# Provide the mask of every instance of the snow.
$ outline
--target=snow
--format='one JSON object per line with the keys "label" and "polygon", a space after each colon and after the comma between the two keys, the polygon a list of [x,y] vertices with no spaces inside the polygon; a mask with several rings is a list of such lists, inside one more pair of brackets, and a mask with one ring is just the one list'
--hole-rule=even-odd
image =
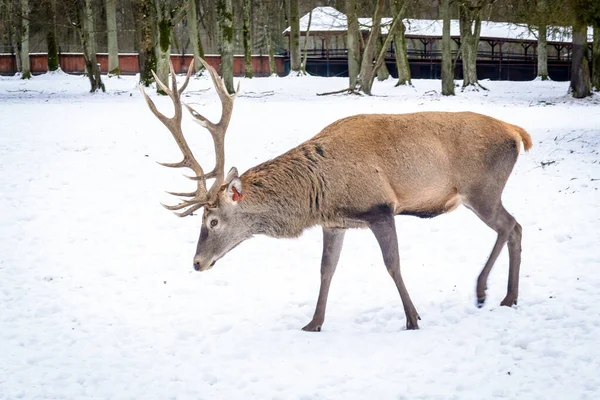
{"label": "snow", "polygon": [[[0,399],[473,399],[597,399],[600,395],[600,247],[600,164],[600,100],[598,95],[577,102],[566,95],[567,82],[486,82],[489,92],[459,93],[453,98],[440,97],[438,80],[413,80],[415,90],[398,90],[392,80],[374,84],[374,97],[314,95],[347,86],[343,78],[243,79],[227,138],[227,169],[234,164],[242,171],[303,141],[336,119],[358,113],[400,113],[428,110],[468,110],[483,113],[523,126],[533,136],[534,148],[520,157],[504,193],[504,204],[524,227],[519,306],[513,309],[498,306],[506,291],[508,260],[504,250],[488,281],[488,301],[482,310],[475,307],[474,282],[495,241],[495,234],[464,207],[428,221],[406,216],[396,218],[404,278],[421,318],[419,331],[404,331],[405,318],[397,290],[385,270],[377,244],[369,231],[350,230],[331,289],[325,324],[321,333],[306,333],[299,329],[311,319],[318,293],[321,232],[315,227],[294,241],[256,237],[236,248],[207,273],[193,272],[192,265],[201,217],[178,219],[158,204],[176,202],[162,191],[192,188],[180,172],[159,166],[155,161],[177,161],[180,156],[168,132],[149,112],[131,77],[105,79],[108,93],[89,94],[87,78],[60,74],[37,76],[27,82],[4,76],[0,85]],[[191,81],[185,100],[210,118],[219,119],[219,102],[206,77]],[[209,135],[186,116],[183,124],[198,158],[211,167]],[[169,110],[168,99],[154,97],[162,110]]]}
{"label": "snow", "polygon": [[[481,38],[498,38],[527,41],[537,41],[537,28],[529,27],[525,24],[520,24],[504,22],[482,21],[481,32]],[[323,7],[317,7],[312,10],[312,18],[310,28],[310,32],[345,32],[347,28],[347,16],[329,5]],[[403,19],[406,29],[406,36],[411,37],[442,37],[443,20],[421,19]],[[558,42],[571,43],[571,27],[549,26],[547,30],[547,41]],[[460,37],[459,20],[451,20],[451,36]],[[308,31],[309,12],[300,19],[300,32]],[[358,18],[362,30],[368,30],[372,24],[372,18]],[[385,17],[381,19],[383,35],[387,33],[393,19]],[[593,29],[590,25],[588,29],[588,42],[592,42],[593,34]],[[291,28],[289,27],[284,30],[284,34],[289,33]]]}

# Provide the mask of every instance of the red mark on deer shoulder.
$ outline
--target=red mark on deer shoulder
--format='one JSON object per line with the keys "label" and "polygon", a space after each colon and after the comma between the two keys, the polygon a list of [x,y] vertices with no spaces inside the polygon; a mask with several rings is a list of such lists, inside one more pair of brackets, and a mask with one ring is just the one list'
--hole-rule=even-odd
{"label": "red mark on deer shoulder", "polygon": [[238,201],[243,199],[244,197],[244,195],[239,193],[235,187],[232,187],[233,194],[232,199],[234,201]]}

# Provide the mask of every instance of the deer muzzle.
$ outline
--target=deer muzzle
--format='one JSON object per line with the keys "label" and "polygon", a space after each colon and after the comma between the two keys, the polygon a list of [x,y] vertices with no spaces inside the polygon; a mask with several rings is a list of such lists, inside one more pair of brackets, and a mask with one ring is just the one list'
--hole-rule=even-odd
{"label": "deer muzzle", "polygon": [[205,271],[212,268],[215,264],[217,260],[207,260],[198,255],[197,254],[194,258],[193,264],[194,270],[199,271]]}

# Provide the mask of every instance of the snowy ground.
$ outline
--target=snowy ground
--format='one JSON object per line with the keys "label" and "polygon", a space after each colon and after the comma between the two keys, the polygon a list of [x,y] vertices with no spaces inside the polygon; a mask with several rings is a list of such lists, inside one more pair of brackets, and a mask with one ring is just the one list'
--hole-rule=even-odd
{"label": "snowy ground", "polygon": [[[431,220],[397,217],[403,271],[408,289],[422,318],[420,331],[406,331],[400,298],[383,265],[377,244],[369,231],[350,231],[332,287],[324,330],[316,334],[299,331],[311,319],[318,291],[321,232],[314,228],[295,241],[256,237],[233,251],[207,273],[191,271],[201,217],[177,219],[158,204],[175,201],[162,191],[190,188],[179,172],[160,167],[155,161],[175,161],[180,157],[168,132],[151,115],[136,89],[134,77],[106,79],[107,94],[88,95],[85,77],[45,75],[27,82],[0,76],[0,399],[491,399],[600,399],[600,154],[600,97],[575,102],[566,96],[567,83],[485,82],[491,91],[444,98],[438,95],[439,81],[415,81],[415,90],[393,88],[394,81],[375,84],[373,97],[341,96],[316,97],[314,93],[344,88],[344,78],[277,78],[244,80],[228,135],[226,164],[244,170],[307,139],[338,118],[358,113],[434,110],[469,110],[488,114],[525,127],[535,140],[531,153],[522,154],[504,193],[504,203],[524,227],[519,307],[511,309],[497,306],[506,292],[507,254],[503,252],[490,276],[487,305],[481,309],[475,308],[474,282],[495,240],[495,234],[465,208]],[[216,120],[220,105],[206,78],[192,81],[186,100]],[[209,135],[187,117],[184,124],[199,159],[211,161]],[[158,99],[159,107],[168,108],[167,99]]]}

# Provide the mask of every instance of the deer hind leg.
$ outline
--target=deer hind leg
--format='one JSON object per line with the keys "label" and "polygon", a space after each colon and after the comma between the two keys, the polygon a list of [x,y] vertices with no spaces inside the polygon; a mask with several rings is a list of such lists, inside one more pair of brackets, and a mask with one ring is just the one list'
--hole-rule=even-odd
{"label": "deer hind leg", "polygon": [[492,206],[484,201],[480,203],[468,201],[465,205],[472,210],[478,217],[498,234],[496,242],[488,259],[478,278],[476,291],[478,307],[482,307],[486,298],[487,280],[490,272],[498,256],[504,245],[508,242],[509,256],[509,270],[507,295],[501,303],[504,306],[511,306],[517,303],[518,293],[519,273],[521,258],[521,243],[522,227],[518,223],[513,216],[509,214],[500,202]]}
{"label": "deer hind leg", "polygon": [[380,246],[384,260],[385,265],[389,273],[396,285],[402,301],[406,317],[406,326],[408,330],[418,329],[418,321],[420,318],[414,306],[401,276],[397,236],[395,226],[394,216],[390,213],[374,221],[370,221],[370,228],[374,234]]}
{"label": "deer hind leg", "polygon": [[318,299],[314,315],[311,322],[301,329],[301,330],[316,332],[320,331],[324,320],[328,295],[329,290],[332,278],[335,272],[339,259],[345,234],[345,229],[335,229],[323,228],[323,249],[321,265],[321,281]]}

